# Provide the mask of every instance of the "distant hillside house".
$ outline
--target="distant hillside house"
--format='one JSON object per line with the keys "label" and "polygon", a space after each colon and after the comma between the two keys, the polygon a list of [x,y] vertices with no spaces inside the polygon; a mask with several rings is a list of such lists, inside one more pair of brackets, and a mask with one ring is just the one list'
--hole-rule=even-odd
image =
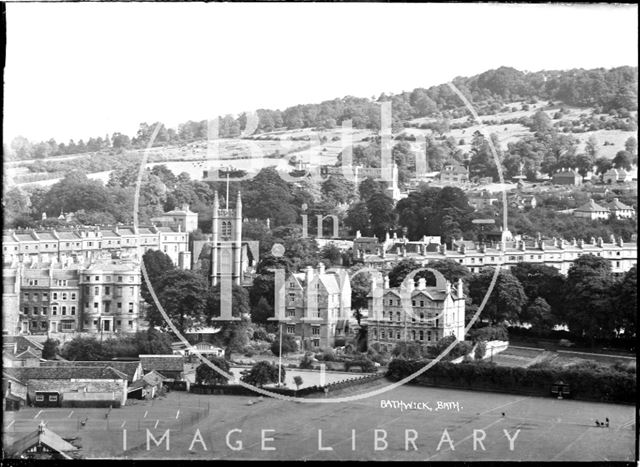
{"label": "distant hillside house", "polygon": [[587,203],[579,207],[574,210],[574,217],[587,218],[593,220],[607,220],[610,216],[610,212],[609,208],[598,205],[592,198]]}
{"label": "distant hillside house", "polygon": [[608,207],[611,213],[611,215],[619,219],[626,219],[634,217],[636,211],[630,206],[628,206],[618,200],[618,198],[614,198],[612,202],[608,204],[607,208]]}
{"label": "distant hillside house", "polygon": [[456,163],[446,163],[443,167],[440,173],[440,178],[441,182],[449,183],[454,184],[461,184],[465,183],[469,181],[469,175],[468,170],[464,167]]}
{"label": "distant hillside house", "polygon": [[174,226],[179,227],[182,232],[190,233],[198,229],[198,213],[190,211],[188,204],[184,204],[179,208],[177,208],[165,213],[161,216],[151,218],[151,222],[157,225],[169,227]]}
{"label": "distant hillside house", "polygon": [[623,183],[631,180],[631,178],[628,174],[624,169],[617,169],[613,168],[606,171],[603,175],[603,182],[607,184]]}
{"label": "distant hillside house", "polygon": [[577,186],[582,184],[583,178],[577,170],[568,169],[564,169],[564,168],[554,174],[551,182],[555,185],[564,185]]}

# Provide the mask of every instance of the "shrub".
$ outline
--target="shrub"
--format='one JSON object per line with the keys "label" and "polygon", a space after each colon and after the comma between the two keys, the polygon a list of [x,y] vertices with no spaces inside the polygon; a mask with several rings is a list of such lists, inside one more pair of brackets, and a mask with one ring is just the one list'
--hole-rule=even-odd
{"label": "shrub", "polygon": [[314,362],[313,357],[309,354],[305,354],[301,359],[298,367],[301,369],[312,369],[313,367]]}
{"label": "shrub", "polygon": [[496,325],[494,326],[487,326],[480,328],[476,328],[472,329],[468,332],[467,337],[470,341],[474,342],[499,340],[502,341],[509,341],[509,333],[504,325]]}
{"label": "shrub", "polygon": [[482,341],[478,342],[475,350],[474,357],[477,360],[482,360],[484,357],[486,353],[486,345],[485,341]]}
{"label": "shrub", "polygon": [[361,368],[363,372],[376,372],[376,367],[373,361],[372,361],[366,357],[362,358],[344,362],[345,370],[348,371],[353,367],[358,366]]}
{"label": "shrub", "polygon": [[[195,380],[196,384],[227,384],[228,378],[222,375],[205,363],[201,363],[196,369]],[[226,373],[230,372],[229,362],[223,358],[219,357],[210,357],[209,359],[213,364]]]}

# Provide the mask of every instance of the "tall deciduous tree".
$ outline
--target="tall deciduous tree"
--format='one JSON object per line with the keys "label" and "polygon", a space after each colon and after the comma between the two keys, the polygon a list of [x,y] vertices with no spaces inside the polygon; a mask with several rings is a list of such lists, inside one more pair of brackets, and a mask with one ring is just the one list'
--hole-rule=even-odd
{"label": "tall deciduous tree", "polygon": [[[503,270],[499,272],[494,288],[491,291],[489,298],[481,314],[481,319],[487,319],[493,324],[502,324],[505,320],[513,323],[521,321],[522,308],[526,304],[527,298],[522,286],[516,277],[508,271]],[[469,287],[469,291],[474,304],[479,306],[487,293],[495,271],[491,267],[484,270],[472,279]]]}

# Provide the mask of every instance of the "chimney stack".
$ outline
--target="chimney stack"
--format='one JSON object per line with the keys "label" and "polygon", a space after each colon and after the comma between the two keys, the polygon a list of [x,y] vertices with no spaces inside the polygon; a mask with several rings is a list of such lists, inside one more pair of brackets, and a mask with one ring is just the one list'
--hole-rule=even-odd
{"label": "chimney stack", "polygon": [[598,237],[597,242],[597,246],[601,248],[603,247],[603,241],[602,237]]}
{"label": "chimney stack", "polygon": [[618,239],[617,246],[622,247],[624,245],[622,237],[619,237]]}
{"label": "chimney stack", "polygon": [[319,274],[325,274],[325,266],[323,262],[320,262],[318,265],[318,270]]}
{"label": "chimney stack", "polygon": [[457,297],[458,299],[462,299],[464,297],[463,288],[463,284],[461,279],[458,279],[457,286]]}
{"label": "chimney stack", "polygon": [[383,285],[384,283],[384,288],[385,290],[390,288],[389,278],[388,275],[385,275]]}

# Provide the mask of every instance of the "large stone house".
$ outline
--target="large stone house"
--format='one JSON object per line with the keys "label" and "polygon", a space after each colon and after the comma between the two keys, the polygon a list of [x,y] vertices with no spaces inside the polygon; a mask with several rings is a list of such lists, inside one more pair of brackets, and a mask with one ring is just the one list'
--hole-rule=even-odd
{"label": "large stone house", "polygon": [[554,174],[553,173],[552,182],[555,185],[566,185],[577,186],[582,184],[583,178],[577,170],[567,169],[563,168]]}
{"label": "large stone house", "polygon": [[309,266],[304,272],[291,274],[285,278],[284,284],[277,284],[275,307],[276,317],[281,317],[281,323],[284,333],[293,335],[301,348],[311,350],[333,347],[340,338],[346,338],[352,334],[353,329],[348,326],[351,316],[351,286],[347,270],[338,268],[326,270],[321,262],[316,270]]}
{"label": "large stone house", "polygon": [[369,296],[368,335],[369,344],[378,343],[389,352],[399,342],[413,342],[421,344],[434,344],[445,336],[453,335],[459,340],[464,340],[465,314],[465,298],[461,280],[454,288],[439,272],[431,270],[436,278],[436,286],[427,286],[424,277],[417,280],[417,287],[413,279],[406,279],[400,287],[389,287],[388,276],[384,280],[382,287],[376,280],[372,280],[372,290]]}

